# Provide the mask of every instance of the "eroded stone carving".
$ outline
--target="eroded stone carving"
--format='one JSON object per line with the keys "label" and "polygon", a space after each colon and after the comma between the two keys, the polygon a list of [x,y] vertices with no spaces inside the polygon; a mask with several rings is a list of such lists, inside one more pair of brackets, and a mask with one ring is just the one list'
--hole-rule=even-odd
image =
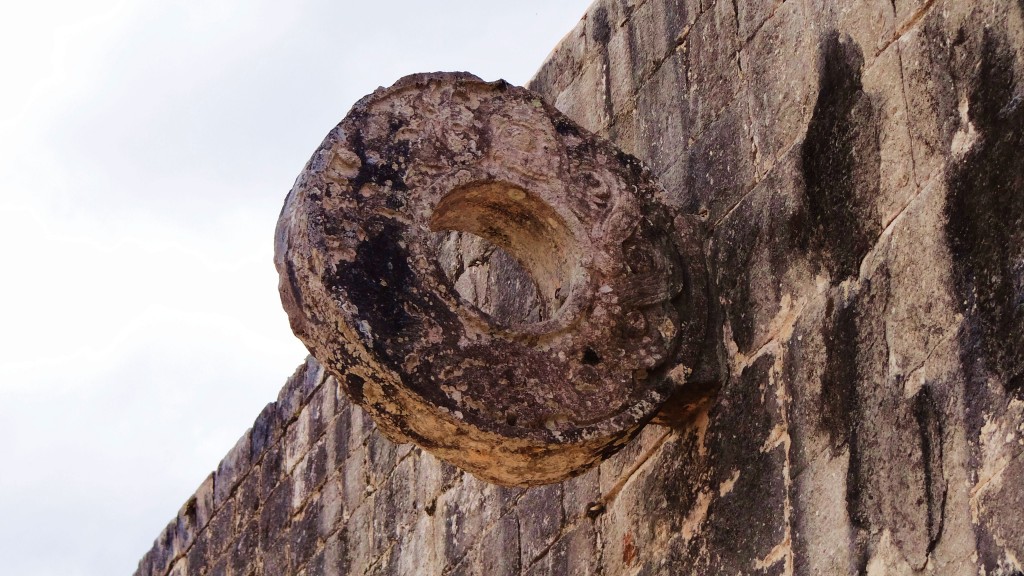
{"label": "eroded stone carving", "polygon": [[[277,229],[275,262],[281,277],[282,300],[295,333],[392,440],[414,443],[488,481],[510,485],[532,485],[560,481],[604,459],[630,440],[683,382],[706,330],[706,303],[701,240],[689,216],[676,213],[658,201],[663,193],[636,160],[582,129],[530,91],[460,73],[411,75],[360,100],[314,154],[287,198]],[[476,235],[506,251],[530,274],[537,309],[532,317],[507,311],[485,313],[460,294],[439,264],[454,231]]]}

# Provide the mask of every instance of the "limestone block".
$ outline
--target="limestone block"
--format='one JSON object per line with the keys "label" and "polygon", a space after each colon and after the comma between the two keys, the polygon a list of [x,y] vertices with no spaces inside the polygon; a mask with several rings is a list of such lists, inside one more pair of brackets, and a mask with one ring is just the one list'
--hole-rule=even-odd
{"label": "limestone block", "polygon": [[903,86],[903,76],[898,43],[892,43],[887,49],[872,60],[869,66],[866,62],[862,77],[863,90],[869,97],[875,111],[874,115],[877,122],[879,173],[879,189],[876,204],[881,228],[887,226],[909,203],[919,189],[914,178],[913,148],[914,144],[911,137],[910,123]]}
{"label": "limestone block", "polygon": [[[792,0],[781,5],[751,40],[741,49],[741,68],[748,82],[747,96],[749,104],[753,138],[756,147],[758,173],[764,173],[774,164],[775,160],[789,149],[804,131],[810,114],[816,85],[816,39],[815,34],[808,33],[804,1]],[[784,62],[802,62],[799,66],[780,65]],[[749,3],[759,5],[768,4],[760,1]]]}
{"label": "limestone block", "polygon": [[244,475],[248,472],[251,466],[251,430],[243,434],[218,466],[215,476],[214,485],[214,509],[219,508],[232,494]]}
{"label": "limestone block", "polygon": [[607,71],[607,62],[603,56],[599,55],[588,59],[583,63],[580,73],[555,97],[554,106],[564,112],[586,129],[601,134],[612,121],[612,104],[610,98],[605,92],[605,88],[608,84]]}
{"label": "limestone block", "polygon": [[211,532],[208,530],[203,530],[198,535],[190,547],[186,554],[187,566],[208,566],[210,563],[210,546]]}
{"label": "limestone block", "polygon": [[284,450],[280,442],[274,445],[266,451],[260,465],[260,491],[259,496],[262,501],[266,501],[285,475],[283,464],[284,460]]}
{"label": "limestone block", "polygon": [[251,451],[249,460],[254,463],[258,462],[263,456],[265,450],[279,440],[283,431],[277,422],[277,415],[275,403],[270,403],[264,407],[253,423],[250,435],[250,445]]}
{"label": "limestone block", "polygon": [[531,564],[548,550],[564,523],[562,500],[563,496],[562,486],[556,484],[527,491],[519,501],[517,507],[519,530],[521,535],[520,546],[522,565],[527,566]]}
{"label": "limestone block", "polygon": [[237,537],[228,550],[228,565],[232,574],[249,574],[260,555],[258,522],[253,520],[241,528]]}
{"label": "limestone block", "polygon": [[657,174],[662,172],[676,159],[685,154],[690,134],[690,127],[688,103],[685,97],[685,78],[682,70],[685,62],[685,55],[681,52],[676,52],[667,58],[647,81],[643,91],[639,93],[636,99],[636,114],[642,128],[642,136],[637,143],[637,148],[646,161],[651,170]]}
{"label": "limestone block", "polygon": [[521,572],[521,561],[514,552],[521,547],[521,533],[519,519],[513,514],[505,514],[485,536],[479,551],[477,562],[482,576],[518,576]]}
{"label": "limestone block", "polygon": [[566,88],[578,73],[584,60],[589,56],[586,50],[586,44],[582,40],[586,33],[586,19],[579,21],[576,27],[565,36],[573,41],[560,42],[545,61],[527,86],[532,90],[545,93],[549,100],[554,100],[554,96]]}
{"label": "limestone block", "polygon": [[736,3],[726,0],[719,0],[708,10],[700,15],[686,33],[680,50],[685,56],[685,83],[686,97],[690,113],[691,135],[696,136],[715,120],[721,112],[736,96],[742,84],[743,76],[739,68],[737,20],[734,10]]}
{"label": "limestone block", "polygon": [[211,520],[208,530],[210,533],[210,540],[209,553],[211,558],[218,558],[232,541],[236,527],[234,523],[235,518],[234,509],[235,505],[234,501],[228,501],[215,515]]}
{"label": "limestone block", "polygon": [[351,425],[350,414],[348,410],[343,410],[332,420],[328,426],[327,434],[328,438],[327,445],[328,468],[331,470],[337,469],[344,464],[349,455],[349,444],[351,436]]}
{"label": "limestone block", "polygon": [[258,518],[261,502],[259,493],[261,477],[258,466],[254,466],[248,473],[238,486],[232,498],[235,504],[233,524],[239,532],[251,522]]}
{"label": "limestone block", "polygon": [[720,113],[717,118],[686,150],[686,170],[684,184],[675,188],[685,192],[681,207],[684,211],[698,214],[712,222],[718,222],[730,211],[751,188],[756,180],[753,162],[753,150],[749,135],[749,125],[746,103],[741,100],[737,100]]}

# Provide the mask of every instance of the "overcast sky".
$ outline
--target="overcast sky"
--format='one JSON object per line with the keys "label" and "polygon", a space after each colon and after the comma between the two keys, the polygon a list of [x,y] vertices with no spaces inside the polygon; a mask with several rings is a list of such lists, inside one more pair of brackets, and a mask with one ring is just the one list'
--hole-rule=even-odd
{"label": "overcast sky", "polygon": [[154,539],[304,358],[305,350],[291,334],[278,299],[272,257],[273,228],[285,194],[312,151],[359,97],[410,72],[465,69],[487,79],[523,84],[584,12],[590,0],[346,2],[237,0],[153,1],[78,0],[9,3],[0,24],[0,246],[3,252],[0,297],[0,571],[13,576],[130,575]]}

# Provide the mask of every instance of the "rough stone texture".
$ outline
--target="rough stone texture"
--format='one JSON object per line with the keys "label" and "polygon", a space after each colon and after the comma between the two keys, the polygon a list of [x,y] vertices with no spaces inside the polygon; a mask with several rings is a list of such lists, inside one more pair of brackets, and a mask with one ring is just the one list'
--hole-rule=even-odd
{"label": "rough stone texture", "polygon": [[[661,202],[666,195],[634,159],[582,129],[530,91],[460,73],[413,74],[360,100],[315,152],[287,198],[278,224],[275,263],[279,272],[282,300],[296,334],[392,441],[413,443],[491,482],[522,486],[559,482],[603,460],[626,444],[680,386],[687,385],[706,337],[708,311],[705,239],[694,219]],[[465,261],[487,261],[495,276],[465,274]]]}
{"label": "rough stone texture", "polygon": [[[1001,0],[873,0],[756,2],[741,0],[601,0],[540,69],[531,87],[587,128],[605,135],[646,162],[676,203],[704,215],[714,232],[707,248],[723,315],[720,335],[730,373],[716,401],[671,427],[647,426],[637,439],[599,467],[561,484],[526,491],[483,484],[416,449],[391,445],[341,396],[332,380],[317,379],[315,363],[294,378],[275,407],[264,412],[249,435],[249,459],[222,466],[237,488],[218,488],[219,471],[182,510],[140,564],[140,574],[763,574],[1020,574],[1024,568],[1024,358],[1024,162],[1024,2]],[[308,451],[325,442],[324,467],[305,469],[303,454],[291,471],[283,465],[291,437]],[[300,413],[323,396],[320,424]],[[303,441],[298,429],[327,431]]]}

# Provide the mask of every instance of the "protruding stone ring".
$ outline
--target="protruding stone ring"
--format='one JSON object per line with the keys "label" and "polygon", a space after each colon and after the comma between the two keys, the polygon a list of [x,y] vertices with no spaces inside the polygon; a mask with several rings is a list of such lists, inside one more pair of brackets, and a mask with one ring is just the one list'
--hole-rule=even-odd
{"label": "protruding stone ring", "polygon": [[[636,160],[580,128],[530,91],[501,82],[487,83],[469,74],[411,75],[360,100],[317,150],[291,190],[278,223],[275,260],[281,279],[281,295],[294,331],[356,403],[368,410],[384,433],[398,442],[410,441],[484,479],[511,486],[557,482],[592,465],[622,447],[653,415],[680,382],[666,377],[705,320],[692,313],[693,280],[687,257],[700,252],[698,239],[673,232],[673,213],[657,201],[662,192]],[[530,274],[537,294],[533,316],[485,312],[461,295],[440,263],[453,231],[475,235],[506,251]]]}

